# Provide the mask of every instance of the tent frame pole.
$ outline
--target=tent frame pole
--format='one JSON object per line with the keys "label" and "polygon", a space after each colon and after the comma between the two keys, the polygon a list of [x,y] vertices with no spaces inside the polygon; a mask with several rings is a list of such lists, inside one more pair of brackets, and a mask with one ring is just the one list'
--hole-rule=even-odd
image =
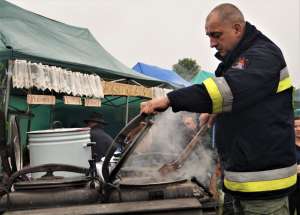
{"label": "tent frame pole", "polygon": [[129,96],[126,96],[126,105],[125,120],[125,125],[127,125],[129,117]]}

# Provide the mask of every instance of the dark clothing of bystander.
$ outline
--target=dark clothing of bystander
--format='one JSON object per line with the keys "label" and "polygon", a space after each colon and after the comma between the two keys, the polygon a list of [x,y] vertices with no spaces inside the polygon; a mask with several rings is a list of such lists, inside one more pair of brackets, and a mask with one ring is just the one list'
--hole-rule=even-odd
{"label": "dark clothing of bystander", "polygon": [[94,148],[93,154],[96,153],[97,157],[96,161],[100,161],[100,159],[105,155],[113,140],[111,136],[106,133],[103,129],[102,125],[100,124],[91,129],[91,140],[92,142],[96,142],[96,146]]}
{"label": "dark clothing of bystander", "polygon": [[[298,215],[300,215],[300,175],[298,172],[297,177],[297,181],[296,190],[292,192],[289,196],[289,205],[290,215],[294,215],[296,210],[297,214]],[[296,145],[296,152],[297,164],[300,165],[300,147]]]}

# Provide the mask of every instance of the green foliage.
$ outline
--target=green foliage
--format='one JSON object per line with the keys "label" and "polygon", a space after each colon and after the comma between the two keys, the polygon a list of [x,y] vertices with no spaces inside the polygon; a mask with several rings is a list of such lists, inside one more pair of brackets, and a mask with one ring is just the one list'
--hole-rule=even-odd
{"label": "green foliage", "polygon": [[173,65],[173,69],[175,72],[186,80],[189,81],[196,75],[201,68],[196,61],[191,58],[184,58],[178,60],[178,63]]}

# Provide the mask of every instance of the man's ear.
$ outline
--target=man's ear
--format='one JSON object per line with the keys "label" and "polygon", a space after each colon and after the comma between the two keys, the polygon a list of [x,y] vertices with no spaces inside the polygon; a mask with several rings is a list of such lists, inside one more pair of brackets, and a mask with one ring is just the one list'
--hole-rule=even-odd
{"label": "man's ear", "polygon": [[242,32],[242,25],[238,23],[237,23],[233,25],[233,29],[234,29],[236,34],[241,34]]}

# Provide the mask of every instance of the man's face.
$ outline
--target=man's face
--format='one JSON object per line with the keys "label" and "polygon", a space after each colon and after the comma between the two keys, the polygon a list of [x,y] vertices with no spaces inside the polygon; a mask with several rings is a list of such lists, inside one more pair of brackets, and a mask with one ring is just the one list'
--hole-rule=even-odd
{"label": "man's face", "polygon": [[192,130],[195,130],[196,129],[196,125],[192,117],[185,117],[184,116],[183,121],[186,127]]}
{"label": "man's face", "polygon": [[216,48],[220,55],[224,57],[225,55],[235,47],[240,40],[242,36],[243,31],[242,33],[241,25],[237,24],[232,24],[227,22],[223,22],[219,20],[219,16],[216,13],[212,14],[207,18],[205,27],[206,33],[210,40],[210,47],[212,48]]}
{"label": "man's face", "polygon": [[296,119],[294,122],[294,127],[295,131],[296,139],[300,139],[300,119]]}

